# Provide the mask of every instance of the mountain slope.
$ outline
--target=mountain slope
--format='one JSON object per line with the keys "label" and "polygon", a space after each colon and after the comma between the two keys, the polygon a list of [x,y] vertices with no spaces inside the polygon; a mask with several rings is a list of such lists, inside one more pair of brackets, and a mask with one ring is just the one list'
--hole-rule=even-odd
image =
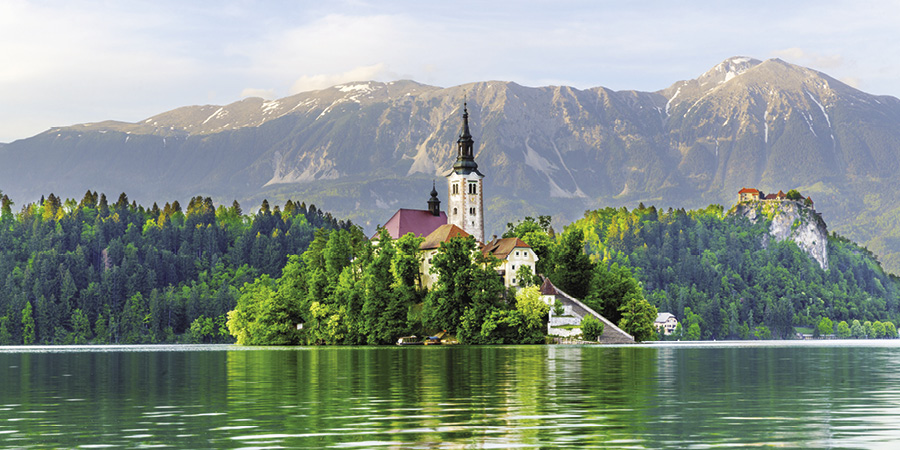
{"label": "mountain slope", "polygon": [[442,89],[409,81],[351,83],[271,101],[248,99],[225,106],[190,106],[163,113],[138,123],[106,122],[62,127],[0,147],[0,188],[20,204],[50,193],[79,198],[86,189],[127,193],[141,202],[208,194],[221,202],[302,199],[354,220],[369,229],[386,220],[397,207],[425,207],[432,180],[441,181],[453,161],[462,99],[468,100],[479,168],[486,174],[487,233],[500,233],[505,223],[528,214],[551,214],[561,222],[572,221],[590,207],[647,204],[690,208],[711,203],[734,204],[738,190],[746,186],[772,192],[794,188],[811,197],[833,229],[871,247],[892,271],[900,270],[900,204],[890,192],[897,178],[897,150],[900,146],[900,99],[866,94],[818,72],[775,59],[765,61],[732,57],[693,80],[680,81],[658,92],[614,91],[600,87],[582,90],[564,86],[524,87],[511,82],[489,81]]}

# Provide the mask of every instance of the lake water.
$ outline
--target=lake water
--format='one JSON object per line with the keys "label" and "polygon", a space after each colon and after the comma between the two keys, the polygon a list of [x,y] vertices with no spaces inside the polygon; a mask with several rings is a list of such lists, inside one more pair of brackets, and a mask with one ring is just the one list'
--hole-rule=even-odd
{"label": "lake water", "polygon": [[810,343],[659,345],[615,347],[595,346],[312,348],[249,349],[227,346],[60,348],[0,348],[0,448],[445,448],[654,448],[767,447],[806,448],[897,448],[900,443],[900,341],[830,341]]}

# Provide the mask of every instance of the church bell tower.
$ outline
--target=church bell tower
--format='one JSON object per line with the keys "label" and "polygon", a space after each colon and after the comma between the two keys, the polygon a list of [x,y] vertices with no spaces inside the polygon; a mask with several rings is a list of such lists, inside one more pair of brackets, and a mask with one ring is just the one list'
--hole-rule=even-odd
{"label": "church bell tower", "polygon": [[469,128],[467,106],[464,102],[462,124],[457,142],[457,158],[453,166],[453,170],[447,175],[448,180],[449,196],[447,215],[449,223],[459,227],[471,235],[480,243],[484,243],[483,196],[483,181],[484,175],[477,170],[478,166],[474,159],[474,143]]}

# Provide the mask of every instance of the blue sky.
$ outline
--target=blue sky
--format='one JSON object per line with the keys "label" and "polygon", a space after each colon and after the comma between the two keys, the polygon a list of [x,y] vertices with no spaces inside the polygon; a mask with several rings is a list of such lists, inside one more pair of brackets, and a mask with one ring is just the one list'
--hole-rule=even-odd
{"label": "blue sky", "polygon": [[25,138],[56,126],[111,119],[133,122],[183,105],[226,104],[248,96],[276,98],[349,81],[409,79],[444,87],[475,81],[506,80],[529,86],[558,85],[656,91],[683,79],[694,78],[728,57],[741,55],[764,59],[776,57],[821,71],[872,94],[900,96],[899,2],[824,1],[686,2],[658,1],[495,1],[491,2],[343,1],[58,1],[2,0],[0,12],[0,143]]}

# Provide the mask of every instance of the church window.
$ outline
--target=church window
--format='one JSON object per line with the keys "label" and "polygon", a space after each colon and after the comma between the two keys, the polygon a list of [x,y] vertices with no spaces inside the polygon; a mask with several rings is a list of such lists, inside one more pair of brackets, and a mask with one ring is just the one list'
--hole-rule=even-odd
{"label": "church window", "polygon": [[476,188],[476,183],[469,183],[469,187],[468,192],[470,194],[475,194],[477,193]]}
{"label": "church window", "polygon": [[457,208],[453,208],[453,215],[457,215]]}
{"label": "church window", "polygon": [[470,207],[469,210],[469,214],[471,215],[475,215],[476,213],[476,211],[474,207]]}
{"label": "church window", "polygon": [[457,183],[453,183],[452,186],[452,194],[458,194],[459,192],[459,186]]}

